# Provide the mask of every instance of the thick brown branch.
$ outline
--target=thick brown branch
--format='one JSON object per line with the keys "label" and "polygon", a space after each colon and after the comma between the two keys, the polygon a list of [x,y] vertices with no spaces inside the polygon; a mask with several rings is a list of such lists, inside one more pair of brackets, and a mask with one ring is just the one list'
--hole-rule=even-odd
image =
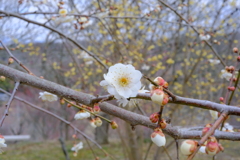
{"label": "thick brown branch", "polygon": [[[73,90],[69,88],[65,87],[49,81],[27,74],[11,68],[7,66],[0,64],[0,75],[4,75],[4,76],[16,81],[19,81],[24,84],[50,92],[59,96],[60,97],[64,97],[71,100],[87,105],[92,105],[92,100],[97,98],[94,96]],[[153,129],[157,127],[157,125],[150,122],[149,117],[148,117],[137,114],[108,103],[104,102],[99,104],[102,111],[106,113],[117,117],[123,120],[128,122],[134,126],[139,125],[145,126]],[[175,103],[185,104],[202,108],[206,109],[221,110],[227,110],[230,114],[240,115],[240,108],[233,106],[229,106],[208,101],[188,98],[178,97],[177,95]],[[166,129],[164,129],[164,132],[169,135],[176,139],[197,139],[201,138],[201,131],[194,131],[178,127],[172,127],[171,125],[167,125]],[[215,137],[219,139],[240,140],[240,133],[235,133],[215,131]],[[145,99],[150,99],[149,94],[139,94],[139,97]]]}

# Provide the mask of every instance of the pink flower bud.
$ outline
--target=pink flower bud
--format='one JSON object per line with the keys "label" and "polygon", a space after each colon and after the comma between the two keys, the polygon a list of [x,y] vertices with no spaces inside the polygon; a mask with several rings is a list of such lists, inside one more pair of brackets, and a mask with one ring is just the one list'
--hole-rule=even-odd
{"label": "pink flower bud", "polygon": [[[202,136],[203,136],[211,129],[212,125],[213,124],[206,124],[202,131]],[[213,131],[213,133],[212,136],[214,133]]]}
{"label": "pink flower bud", "polygon": [[10,57],[8,60],[8,64],[10,64],[14,63],[14,59]]}
{"label": "pink flower bud", "polygon": [[218,99],[222,102],[225,100],[223,99],[225,98],[221,97]]}
{"label": "pink flower bud", "polygon": [[189,156],[190,155],[193,153],[194,153],[194,152],[197,148],[197,146],[198,142],[193,140],[186,140],[182,142],[180,149],[183,155]]}
{"label": "pink flower bud", "polygon": [[93,112],[97,114],[97,112],[98,114],[101,110],[99,106],[98,103],[94,104],[93,111]]}
{"label": "pink flower bud", "polygon": [[160,86],[163,86],[165,82],[165,80],[161,77],[156,77],[154,80],[154,82]]}
{"label": "pink flower bud", "polygon": [[159,118],[159,114],[157,112],[150,115],[150,120],[153,124],[154,123],[158,122]]}
{"label": "pink flower bud", "polygon": [[98,127],[100,127],[102,125],[102,121],[98,116],[96,119],[95,117],[95,121],[94,124]]}
{"label": "pink flower bud", "polygon": [[165,146],[166,142],[166,140],[165,136],[160,128],[156,128],[152,134],[151,135],[151,139],[153,142],[154,143],[159,147],[164,146]]}
{"label": "pink flower bud", "polygon": [[164,96],[163,100],[162,105],[166,105],[168,103],[169,99],[169,95],[165,93],[164,92]]}
{"label": "pink flower bud", "polygon": [[160,89],[155,89],[151,91],[151,100],[155,103],[162,105],[163,100],[164,96],[164,92]]}
{"label": "pink flower bud", "polygon": [[218,152],[223,150],[223,147],[219,144],[218,143],[215,137],[209,137],[208,141],[207,139],[207,144],[205,150],[207,154],[214,155],[218,153]]}

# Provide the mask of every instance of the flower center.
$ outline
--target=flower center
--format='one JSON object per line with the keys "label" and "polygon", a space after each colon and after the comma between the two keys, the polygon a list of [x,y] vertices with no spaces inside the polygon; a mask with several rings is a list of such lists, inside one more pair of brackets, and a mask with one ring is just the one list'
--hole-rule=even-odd
{"label": "flower center", "polygon": [[129,82],[128,78],[124,77],[123,77],[119,79],[119,84],[123,87],[127,86],[129,83]]}

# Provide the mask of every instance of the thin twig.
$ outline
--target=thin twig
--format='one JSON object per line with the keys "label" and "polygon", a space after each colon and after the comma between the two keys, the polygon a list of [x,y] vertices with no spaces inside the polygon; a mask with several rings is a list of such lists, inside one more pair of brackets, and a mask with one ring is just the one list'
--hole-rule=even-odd
{"label": "thin twig", "polygon": [[108,68],[96,55],[89,51],[84,47],[73,39],[69,37],[63,33],[59,31],[58,30],[51,27],[43,24],[36,21],[31,20],[18,15],[13,13],[7,12],[0,10],[0,13],[6,14],[6,15],[18,18],[23,20],[29,23],[35,24],[39,26],[41,26],[50,30],[54,32],[59,34],[61,36],[67,39],[77,46],[79,48],[82,50],[84,50],[87,54],[93,58],[102,66],[107,70],[108,70]]}
{"label": "thin twig", "polygon": [[[97,146],[105,155],[109,155],[112,159],[116,159],[112,157],[114,156],[112,156],[108,154],[108,152],[106,151],[95,141],[83,132],[81,131],[70,122],[51,112],[43,108],[37,106],[20,98],[16,96],[14,96],[14,99],[16,99],[30,106],[31,107],[43,112],[50,115],[63,122],[70,126],[72,129],[78,133],[82,134],[81,135],[89,140]],[[8,95],[13,95],[11,94],[0,88],[0,91]]]}
{"label": "thin twig", "polygon": [[176,145],[177,156],[177,160],[179,160],[179,144],[178,139],[175,139]]}
{"label": "thin twig", "polygon": [[20,83],[18,80],[15,84],[15,86],[9,100],[8,101],[7,105],[6,103],[6,108],[3,116],[0,122],[0,127],[2,127],[2,125],[6,117],[7,115],[8,117],[8,112],[11,104],[13,100],[14,96],[15,95],[18,88],[20,84]]}
{"label": "thin twig", "polygon": [[151,141],[148,147],[147,151],[145,155],[144,160],[147,160],[148,154],[150,150],[153,143],[152,141]]}
{"label": "thin twig", "polygon": [[84,137],[89,147],[92,152],[92,153],[94,156],[95,160],[97,159],[97,157],[94,151],[88,141],[88,139]]}
{"label": "thin twig", "polygon": [[172,160],[172,159],[167,150],[164,146],[162,146],[169,159]]}
{"label": "thin twig", "polygon": [[194,152],[194,153],[189,156],[187,160],[192,160],[200,148],[202,144],[203,145],[208,138],[208,137],[212,135],[222,122],[227,116],[228,114],[227,112],[223,112],[220,116],[215,122],[211,128],[201,139],[198,143],[198,147],[197,148]]}
{"label": "thin twig", "polygon": [[16,58],[4,44],[0,39],[0,42],[7,52],[9,54],[10,58],[12,58],[25,70],[31,75],[34,75],[28,68],[21,63],[21,61]]}

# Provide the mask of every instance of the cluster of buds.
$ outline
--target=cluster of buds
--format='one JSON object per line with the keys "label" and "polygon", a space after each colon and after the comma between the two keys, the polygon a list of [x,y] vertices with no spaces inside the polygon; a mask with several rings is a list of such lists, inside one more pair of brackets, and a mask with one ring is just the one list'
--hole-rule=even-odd
{"label": "cluster of buds", "polygon": [[165,136],[160,128],[156,128],[155,130],[154,128],[154,131],[151,135],[151,139],[155,145],[156,144],[158,147],[165,146],[166,142],[166,140]]}
{"label": "cluster of buds", "polygon": [[234,66],[226,66],[225,69],[227,72],[232,73],[234,72],[235,68]]}
{"label": "cluster of buds", "polygon": [[205,150],[207,154],[214,155],[220,152],[221,151],[225,150],[224,149],[221,144],[218,143],[216,138],[212,136],[210,136],[207,141],[206,147]]}
{"label": "cluster of buds", "polygon": [[186,140],[182,142],[180,149],[182,154],[186,156],[189,156],[194,153],[197,148],[197,146],[198,142],[193,140]]}
{"label": "cluster of buds", "polygon": [[156,123],[159,122],[159,126],[161,129],[165,129],[167,125],[167,124],[165,119],[162,119],[159,121],[160,116],[159,113],[156,112],[156,113],[151,114],[149,118],[152,123]]}
{"label": "cluster of buds", "polygon": [[150,86],[151,92],[151,100],[156,103],[161,105],[162,106],[167,104],[169,100],[169,95],[165,93],[164,94],[163,88],[167,89],[168,88],[168,84],[162,77],[158,77],[153,81],[159,86],[155,86],[151,84]]}
{"label": "cluster of buds", "polygon": [[[76,29],[80,28],[80,31],[81,30],[87,27],[87,26],[89,22],[89,18],[85,16],[80,16],[82,17],[78,17],[76,18],[77,22],[77,23],[74,24],[74,28]],[[80,24],[80,27],[79,26]]]}

